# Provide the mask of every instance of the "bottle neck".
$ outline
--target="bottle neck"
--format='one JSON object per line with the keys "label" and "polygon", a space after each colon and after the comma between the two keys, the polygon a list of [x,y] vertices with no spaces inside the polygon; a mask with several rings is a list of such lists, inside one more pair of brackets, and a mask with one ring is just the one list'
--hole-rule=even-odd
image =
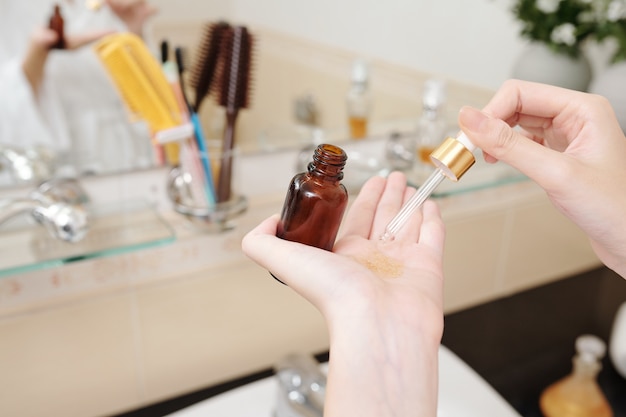
{"label": "bottle neck", "polygon": [[353,81],[351,85],[351,91],[354,93],[364,94],[367,90],[368,89],[368,85],[366,81]]}
{"label": "bottle neck", "polygon": [[429,120],[434,120],[439,118],[442,117],[443,113],[443,106],[430,106],[424,105],[423,108],[423,112],[422,110],[423,117]]}
{"label": "bottle neck", "polygon": [[590,360],[576,355],[573,359],[573,374],[579,377],[586,378],[595,378],[601,369],[601,364],[596,360]]}
{"label": "bottle neck", "polygon": [[327,144],[321,144],[316,149],[313,156],[313,161],[308,164],[308,173],[330,180],[340,181],[343,177],[343,169],[347,160],[347,155],[342,149],[336,146]]}

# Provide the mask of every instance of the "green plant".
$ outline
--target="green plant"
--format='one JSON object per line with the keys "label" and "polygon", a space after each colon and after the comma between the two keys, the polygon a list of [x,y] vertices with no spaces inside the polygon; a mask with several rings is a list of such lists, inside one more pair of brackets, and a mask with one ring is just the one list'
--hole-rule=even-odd
{"label": "green plant", "polygon": [[555,52],[565,54],[571,57],[578,57],[581,52],[581,46],[587,39],[593,37],[600,42],[612,38],[616,44],[616,51],[612,58],[613,62],[626,60],[626,0],[517,0],[513,8],[516,18],[522,23],[521,32],[522,36],[531,40],[544,43]]}
{"label": "green plant", "polygon": [[612,57],[612,63],[626,60],[626,0],[612,0],[610,1],[601,1],[602,5],[595,5],[596,27],[595,36],[598,41],[603,41],[609,39],[615,41],[615,51]]}

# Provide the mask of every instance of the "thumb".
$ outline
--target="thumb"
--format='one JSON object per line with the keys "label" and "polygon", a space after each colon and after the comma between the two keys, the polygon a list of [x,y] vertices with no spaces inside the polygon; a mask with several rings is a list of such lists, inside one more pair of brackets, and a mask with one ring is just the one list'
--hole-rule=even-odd
{"label": "thumb", "polygon": [[332,271],[333,259],[336,255],[329,251],[281,239],[275,236],[279,217],[275,215],[267,219],[245,235],[242,241],[242,251],[252,260],[269,271],[275,277],[305,298],[321,311],[324,311],[324,300],[335,282]]}
{"label": "thumb", "polygon": [[562,158],[559,152],[550,149],[532,140],[510,126],[503,120],[492,117],[477,109],[465,106],[459,112],[459,126],[475,145],[480,148],[487,154],[486,159],[493,158],[507,163],[545,188],[548,186],[547,181],[551,178],[550,169],[555,170]]}

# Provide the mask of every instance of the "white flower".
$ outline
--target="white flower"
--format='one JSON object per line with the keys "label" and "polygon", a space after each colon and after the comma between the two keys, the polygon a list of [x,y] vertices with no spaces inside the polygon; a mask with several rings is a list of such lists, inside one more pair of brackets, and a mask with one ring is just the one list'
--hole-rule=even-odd
{"label": "white flower", "polygon": [[626,18],[626,0],[612,0],[609,4],[607,10],[607,20],[613,22]]}
{"label": "white flower", "polygon": [[536,8],[543,12],[547,14],[554,13],[558,8],[561,0],[537,0],[536,3]]}
{"label": "white flower", "polygon": [[570,23],[565,23],[554,28],[550,36],[551,41],[558,44],[564,44],[570,46],[574,45],[576,42],[576,38],[575,33],[576,29],[574,25]]}

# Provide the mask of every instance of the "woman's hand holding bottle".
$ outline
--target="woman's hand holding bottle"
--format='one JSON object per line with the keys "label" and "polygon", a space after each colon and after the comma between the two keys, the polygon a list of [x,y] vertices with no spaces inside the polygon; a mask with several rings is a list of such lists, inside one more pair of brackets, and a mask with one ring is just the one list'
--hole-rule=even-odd
{"label": "woman's hand holding bottle", "polygon": [[443,309],[442,304],[444,227],[436,205],[428,201],[391,243],[378,240],[388,223],[415,190],[407,185],[405,175],[395,172],[387,178],[374,177],[365,184],[347,214],[341,233],[332,252],[276,238],[277,216],[267,219],[245,237],[242,246],[246,254],[275,275],[318,308],[328,322],[331,345],[331,355],[325,416],[436,415],[437,353],[443,329]]}

